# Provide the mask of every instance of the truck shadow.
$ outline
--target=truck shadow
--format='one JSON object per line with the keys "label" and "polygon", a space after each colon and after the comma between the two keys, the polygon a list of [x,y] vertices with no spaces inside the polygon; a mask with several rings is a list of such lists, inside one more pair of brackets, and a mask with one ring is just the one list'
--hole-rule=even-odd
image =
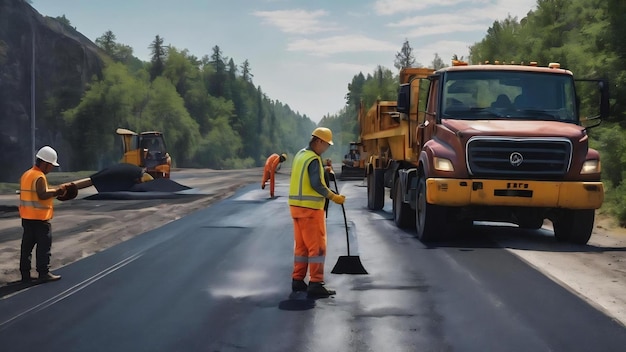
{"label": "truck shadow", "polygon": [[[504,248],[535,251],[558,252],[580,252],[595,253],[618,252],[626,252],[626,247],[603,246],[594,244],[589,244],[582,245],[559,241],[555,238],[552,230],[546,228],[534,229],[523,229],[511,224],[492,223],[476,223],[471,227],[464,231],[455,233],[440,241],[436,241],[424,243],[428,248],[447,247],[480,248]],[[593,234],[590,240],[593,242]]]}

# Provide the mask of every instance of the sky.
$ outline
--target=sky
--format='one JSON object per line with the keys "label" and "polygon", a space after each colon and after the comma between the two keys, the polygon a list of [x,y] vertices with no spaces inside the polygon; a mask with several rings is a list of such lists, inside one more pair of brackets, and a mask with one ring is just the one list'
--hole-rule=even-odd
{"label": "sky", "polygon": [[511,16],[520,19],[536,7],[537,0],[254,0],[117,0],[98,1],[78,0],[32,0],[31,5],[42,15],[53,17],[64,15],[78,31],[93,41],[110,29],[116,37],[117,42],[132,47],[135,56],[144,61],[150,61],[150,46],[157,34],[164,39],[164,44],[189,52],[199,58],[212,55],[212,48],[217,45],[225,57],[231,58],[239,67],[245,60],[249,61],[253,81],[270,99],[279,101],[316,122],[325,116],[337,114],[344,106],[348,85],[360,71],[365,75],[372,74],[379,65],[398,73],[393,61],[407,39],[417,63],[430,67],[436,53],[449,65],[454,54],[467,59],[470,46],[482,40],[491,24]]}

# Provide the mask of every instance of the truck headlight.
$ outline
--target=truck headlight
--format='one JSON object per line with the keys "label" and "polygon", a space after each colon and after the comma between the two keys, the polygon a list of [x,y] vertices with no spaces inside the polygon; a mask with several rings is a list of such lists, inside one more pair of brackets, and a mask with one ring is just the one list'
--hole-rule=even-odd
{"label": "truck headlight", "polygon": [[587,174],[600,173],[601,171],[601,167],[600,160],[586,160],[583,164],[581,171],[581,174]]}
{"label": "truck headlight", "polygon": [[454,168],[452,162],[448,159],[441,158],[435,157],[433,161],[434,161],[434,168],[439,171],[454,171]]}

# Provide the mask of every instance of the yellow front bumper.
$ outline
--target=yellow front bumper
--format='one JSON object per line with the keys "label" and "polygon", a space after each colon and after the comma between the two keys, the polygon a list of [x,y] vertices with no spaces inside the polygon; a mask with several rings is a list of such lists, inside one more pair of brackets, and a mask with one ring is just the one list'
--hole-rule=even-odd
{"label": "yellow front bumper", "polygon": [[604,197],[604,190],[602,182],[569,182],[514,180],[466,179],[431,178],[426,180],[427,188],[427,203],[448,206],[466,206],[477,205],[500,206],[541,207],[554,208],[583,209],[597,209],[602,205]]}

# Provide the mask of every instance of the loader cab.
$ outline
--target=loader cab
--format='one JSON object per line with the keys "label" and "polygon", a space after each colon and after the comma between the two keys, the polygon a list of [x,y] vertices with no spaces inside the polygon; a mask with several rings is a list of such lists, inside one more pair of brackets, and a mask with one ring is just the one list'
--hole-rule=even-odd
{"label": "loader cab", "polygon": [[358,142],[350,142],[349,148],[347,154],[345,154],[343,159],[340,178],[341,180],[356,179],[363,179],[365,176],[365,157],[362,144]]}
{"label": "loader cab", "polygon": [[122,137],[123,156],[121,162],[135,165],[146,168],[146,173],[150,174],[153,178],[170,178],[171,158],[167,150],[166,144],[162,133],[157,131],[152,131],[139,133],[119,127],[115,132]]}

